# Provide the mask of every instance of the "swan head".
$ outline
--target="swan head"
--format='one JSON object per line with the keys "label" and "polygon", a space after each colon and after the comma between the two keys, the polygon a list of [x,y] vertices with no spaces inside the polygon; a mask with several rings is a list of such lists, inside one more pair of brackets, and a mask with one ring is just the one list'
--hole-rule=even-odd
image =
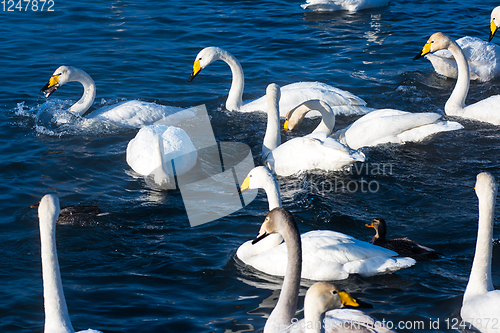
{"label": "swan head", "polygon": [[304,307],[306,312],[315,308],[317,312],[323,313],[329,310],[344,308],[370,308],[374,307],[367,303],[359,301],[346,292],[340,289],[334,284],[326,282],[317,282],[311,286],[306,293]]}
{"label": "swan head", "polygon": [[500,6],[499,6],[495,8],[494,8],[491,14],[490,27],[490,33],[488,42],[490,42],[494,36],[496,32],[500,26]]}
{"label": "swan head", "polygon": [[265,188],[265,186],[270,180],[273,184],[275,182],[275,178],[268,168],[264,166],[257,166],[250,171],[247,176],[244,180],[240,188],[242,192],[243,191],[249,189],[254,189]]}
{"label": "swan head", "polygon": [[273,233],[278,233],[283,234],[284,229],[288,226],[294,228],[298,232],[298,228],[292,214],[281,207],[277,207],[272,210],[267,214],[265,219],[256,238],[252,242],[253,245]]}
{"label": "swan head", "polygon": [[72,80],[75,71],[74,67],[68,66],[61,66],[57,69],[56,69],[47,83],[40,91],[44,93],[46,99],[51,95],[60,87]]}
{"label": "swan head", "polygon": [[426,55],[427,54],[434,52],[438,50],[447,49],[451,43],[452,41],[448,36],[443,33],[439,32],[437,32],[432,35],[429,38],[423,48],[421,52],[415,56],[413,60],[416,60]]}
{"label": "swan head", "polygon": [[215,47],[208,47],[201,50],[196,57],[193,65],[193,69],[191,74],[187,82],[191,82],[201,71],[203,69],[210,64],[216,60],[220,60],[223,55],[229,53],[221,48]]}
{"label": "swan head", "polygon": [[57,196],[50,194],[46,194],[41,200],[38,206],[38,214],[41,221],[46,221],[50,222],[54,221],[54,225],[57,217],[60,213],[60,209],[59,200]]}
{"label": "swan head", "polygon": [[385,220],[382,218],[374,218],[371,224],[365,224],[366,227],[370,227],[375,229],[377,238],[382,238],[383,240],[386,236],[386,232],[387,228]]}
{"label": "swan head", "polygon": [[486,172],[481,172],[483,173],[478,174],[476,179],[475,190],[477,197],[483,197],[488,198],[488,201],[494,201],[496,196],[497,190],[496,182],[494,178],[491,174]]}

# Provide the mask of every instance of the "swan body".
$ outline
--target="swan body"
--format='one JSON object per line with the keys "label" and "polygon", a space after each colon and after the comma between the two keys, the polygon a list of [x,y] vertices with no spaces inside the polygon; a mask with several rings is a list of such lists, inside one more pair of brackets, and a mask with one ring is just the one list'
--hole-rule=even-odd
{"label": "swan body", "polygon": [[[424,140],[437,133],[461,129],[464,127],[457,122],[441,120],[441,115],[434,113],[415,113],[389,109],[379,109],[371,112],[363,116],[347,127],[332,134],[332,138],[352,149],[389,143],[403,144],[407,142],[419,142]],[[305,109],[289,112],[286,118],[287,124],[286,129],[292,130],[298,126],[302,121],[304,117],[303,113],[309,111]],[[321,124],[312,132],[325,131],[328,135],[332,132],[333,126],[326,126]],[[336,123],[330,121],[328,124]]]}
{"label": "swan body", "polygon": [[[58,262],[55,236],[56,226],[56,221],[60,211],[59,201],[57,197],[53,195],[45,195],[40,202],[38,210],[40,226],[43,288],[44,300],[45,320],[44,333],[67,333],[76,332],[73,328],[70,320],[62,284]],[[87,329],[89,330],[79,331],[81,333],[103,333],[97,330]]]}
{"label": "swan body", "polygon": [[414,59],[415,60],[431,52],[446,49],[452,53],[458,65],[458,76],[456,84],[451,95],[445,105],[445,111],[447,115],[460,117],[487,122],[500,126],[500,95],[495,95],[470,105],[466,106],[465,101],[469,88],[469,73],[467,61],[462,51],[456,42],[441,32],[437,32],[432,35],[424,46],[422,50]]}
{"label": "swan body", "polygon": [[358,161],[364,162],[365,158],[363,153],[348,148],[337,141],[329,137],[323,132],[318,132],[308,135],[291,139],[282,144],[279,132],[279,119],[278,102],[280,99],[280,88],[275,84],[270,84],[266,91],[268,102],[268,114],[267,127],[262,150],[266,166],[276,174],[282,176],[288,176],[299,172],[317,169],[328,171],[337,171]]}
{"label": "swan body", "polygon": [[[346,279],[351,274],[357,274],[368,276],[389,273],[414,265],[416,261],[410,258],[398,258],[395,252],[356,239],[350,236],[341,233],[328,230],[309,231],[301,235],[302,251],[302,278],[319,281],[338,280]],[[284,276],[286,268],[288,246],[279,238],[277,238],[260,248],[248,241],[239,247],[236,254],[238,258],[246,264],[269,275]],[[278,185],[273,175],[265,167],[255,167],[249,174],[243,184],[250,183],[249,188],[263,188],[266,192],[271,209],[271,202],[281,204]]]}
{"label": "swan body", "polygon": [[337,11],[344,10],[352,12],[357,12],[355,11],[371,8],[387,6],[389,4],[389,0],[307,0],[306,3],[300,6],[304,9],[309,9],[315,11]]}
{"label": "swan body", "polygon": [[[363,114],[372,110],[366,106],[365,101],[349,92],[342,90],[320,82],[297,82],[282,87],[281,90],[283,97],[280,101],[279,109],[282,113],[280,117],[284,117],[287,111],[308,100],[314,99],[318,99],[322,100],[338,113],[349,114]],[[226,103],[226,109],[230,111],[250,112],[255,111],[262,111],[267,112],[268,106],[265,96],[251,102],[243,103],[242,99],[244,87],[244,76],[242,68],[239,62],[233,55],[226,51],[217,47],[207,47],[199,52],[194,63],[192,73],[189,79],[191,82],[200,72],[200,71],[216,60],[221,60],[225,62],[229,65],[232,72],[232,82]],[[313,112],[310,116],[316,116]]]}
{"label": "swan body", "polygon": [[497,31],[500,26],[500,6],[496,6],[492,11],[490,21],[490,31],[489,40],[487,41],[491,42],[492,38],[493,38]]}
{"label": "swan body", "polygon": [[197,152],[191,140],[185,131],[179,128],[173,126],[159,125],[150,125],[141,128],[137,134],[128,144],[126,152],[126,160],[130,167],[137,173],[145,176],[153,174],[156,183],[161,185],[163,181],[171,181],[170,177],[174,172],[171,161],[175,161],[175,174],[181,175],[192,169],[197,164]]}
{"label": "swan body", "polygon": [[[131,100],[118,103],[114,105],[103,107],[89,115],[88,119],[93,119],[101,121],[109,121],[119,126],[124,127],[139,128],[146,125],[152,124],[158,121],[162,121],[183,109],[177,107],[167,106],[135,100]],[[48,82],[41,90],[47,98],[66,83],[74,81],[79,82],[83,85],[84,89],[82,97],[74,104],[70,107],[69,111],[82,116],[87,112],[92,105],[96,95],[96,87],[92,78],[84,71],[75,67],[69,66],[60,66],[53,74]]]}
{"label": "swan body", "polygon": [[479,202],[479,213],[478,230],[476,248],[473,262],[468,284],[465,291],[461,311],[461,316],[463,320],[471,324],[482,333],[500,332],[500,328],[497,321],[500,317],[500,290],[494,290],[492,281],[491,268],[494,211],[497,192],[497,185],[493,177],[488,173],[478,173],[475,189]]}
{"label": "swan body", "polygon": [[371,317],[359,310],[354,310],[350,308],[373,307],[355,299],[346,292],[339,289],[336,285],[325,282],[316,282],[307,290],[304,302],[304,319],[294,323],[285,331],[288,333],[318,333],[322,332],[326,333],[343,332],[381,332],[394,332],[382,326],[382,322],[377,322]]}
{"label": "swan body", "polygon": [[432,249],[407,238],[386,239],[387,226],[385,220],[382,218],[374,218],[371,224],[365,224],[366,227],[374,228],[376,233],[371,243],[397,252],[401,256],[405,256],[413,258],[416,260],[435,259],[440,257],[439,253]]}
{"label": "swan body", "polygon": [[[500,75],[500,46],[486,42],[478,38],[466,36],[455,41],[461,48],[468,63],[470,79],[484,82],[492,80]],[[456,61],[451,52],[447,50],[440,50],[432,54],[428,54],[425,56],[431,63],[437,73],[450,78],[457,78],[458,74],[458,69]]]}

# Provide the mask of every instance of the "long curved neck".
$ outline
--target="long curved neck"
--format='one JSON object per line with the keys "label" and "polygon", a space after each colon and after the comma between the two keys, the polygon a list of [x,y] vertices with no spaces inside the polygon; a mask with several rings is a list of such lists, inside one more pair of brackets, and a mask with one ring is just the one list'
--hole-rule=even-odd
{"label": "long curved neck", "polygon": [[58,261],[55,238],[55,229],[57,216],[42,216],[39,218],[52,219],[51,221],[40,221],[41,252],[42,264],[43,287],[45,316],[45,332],[62,332],[63,328],[67,332],[74,332],[70,319],[63,290]]}
{"label": "long curved neck", "polygon": [[279,129],[280,124],[279,113],[278,107],[279,97],[274,94],[267,94],[268,104],[267,123],[266,132],[264,137],[262,151],[264,160],[267,155],[281,144],[281,139]]}
{"label": "long curved neck", "polygon": [[264,333],[282,332],[287,327],[291,325],[291,321],[294,316],[296,311],[301,275],[302,262],[301,241],[299,231],[295,223],[289,223],[280,233],[284,238],[287,249],[287,266],[280,295],[277,303],[274,309],[271,313],[264,328]]}
{"label": "long curved neck", "polygon": [[265,190],[269,206],[269,211],[270,211],[277,207],[281,207],[282,205],[281,199],[280,197],[279,186],[277,180],[272,176],[270,176],[268,181],[265,184],[263,188]]}
{"label": "long curved neck", "polygon": [[469,88],[470,75],[469,72],[469,66],[467,61],[461,49],[455,41],[451,40],[448,49],[454,57],[458,67],[458,74],[457,81],[452,93],[449,98],[445,105],[445,113],[449,115],[461,115],[465,106],[465,101]]}
{"label": "long curved neck", "polygon": [[231,86],[226,103],[226,109],[230,111],[238,111],[241,107],[243,103],[242,99],[244,87],[244,76],[242,68],[240,64],[235,57],[228,52],[222,51],[219,55],[219,59],[227,63],[231,69],[232,75],[232,82]]}
{"label": "long curved neck", "polygon": [[79,101],[72,105],[69,110],[78,114],[83,115],[92,105],[94,101],[96,94],[96,87],[94,82],[92,78],[85,72],[77,68],[73,68],[73,74],[71,78],[68,82],[75,81],[79,82],[84,86],[84,91],[82,96]]}
{"label": "long curved neck", "polygon": [[324,132],[328,135],[330,135],[334,128],[335,124],[335,116],[333,112],[329,106],[325,103],[319,100],[313,100],[303,103],[311,110],[317,110],[322,114],[322,119],[320,123],[311,133],[320,132]]}
{"label": "long curved neck", "polygon": [[320,309],[316,304],[304,304],[304,317],[305,333],[325,333],[325,326],[323,321],[325,316],[325,312]]}
{"label": "long curved neck", "polygon": [[469,299],[487,292],[493,290],[493,287],[491,275],[491,261],[492,249],[493,227],[494,208],[495,204],[496,190],[494,190],[492,194],[489,193],[479,199],[479,213],[478,232],[475,253],[469,281],[464,294],[464,303]]}

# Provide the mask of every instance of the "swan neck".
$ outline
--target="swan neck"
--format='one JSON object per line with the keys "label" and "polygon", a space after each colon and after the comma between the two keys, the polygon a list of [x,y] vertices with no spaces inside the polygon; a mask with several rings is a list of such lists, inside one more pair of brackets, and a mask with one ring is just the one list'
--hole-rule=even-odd
{"label": "swan neck", "polygon": [[78,101],[70,107],[70,111],[82,115],[91,107],[94,101],[96,94],[96,88],[95,83],[91,77],[87,73],[82,70],[76,68],[72,68],[74,72],[71,78],[68,82],[75,81],[79,82],[84,86],[84,91],[82,96],[79,101]]}
{"label": "swan neck", "polygon": [[267,321],[264,329],[264,333],[277,332],[282,332],[286,327],[290,326],[296,311],[301,275],[302,260],[301,241],[299,231],[295,223],[293,222],[286,225],[280,232],[284,238],[287,249],[287,266],[284,277],[282,289],[277,303],[274,309],[271,313]]}
{"label": "swan neck", "polygon": [[75,332],[71,324],[63,290],[58,261],[55,237],[56,216],[52,216],[52,221],[40,221],[41,252],[42,266],[43,288],[45,315],[45,332],[50,332],[54,331],[63,332]]}
{"label": "swan neck", "polygon": [[328,135],[332,134],[335,124],[335,116],[333,112],[329,106],[325,103],[316,99],[315,101],[311,101],[307,103],[311,110],[317,110],[322,114],[322,119],[319,125],[315,129],[312,133],[319,132],[324,132]]}
{"label": "swan neck", "polygon": [[458,70],[458,74],[457,81],[452,93],[449,98],[445,105],[445,110],[446,114],[451,115],[461,115],[465,106],[465,102],[469,87],[470,76],[469,71],[469,66],[467,61],[462,50],[455,41],[451,40],[448,49],[454,57],[457,64]]}
{"label": "swan neck", "polygon": [[268,104],[267,123],[266,132],[264,137],[262,151],[264,158],[273,150],[278,147],[281,143],[281,139],[279,129],[280,123],[278,107],[278,96],[268,96]]}
{"label": "swan neck", "polygon": [[493,191],[493,194],[479,199],[479,216],[477,240],[474,258],[468,284],[464,296],[464,303],[469,299],[487,292],[493,290],[493,287],[491,275],[491,263],[494,214],[496,191]]}
{"label": "swan neck", "polygon": [[307,304],[304,308],[304,323],[305,327],[304,332],[307,333],[325,333],[324,324],[325,312],[321,310],[315,302],[314,304]]}
{"label": "swan neck", "polygon": [[264,190],[265,190],[269,206],[269,211],[270,211],[277,207],[281,207],[282,205],[279,188],[279,185],[275,177],[269,177],[270,181],[266,183],[266,186]]}
{"label": "swan neck", "polygon": [[236,111],[240,110],[243,103],[242,99],[244,87],[244,75],[243,70],[239,62],[234,56],[229,53],[224,51],[225,52],[221,52],[219,58],[228,64],[231,70],[232,74],[232,81],[228,96],[226,103],[226,109],[230,111]]}

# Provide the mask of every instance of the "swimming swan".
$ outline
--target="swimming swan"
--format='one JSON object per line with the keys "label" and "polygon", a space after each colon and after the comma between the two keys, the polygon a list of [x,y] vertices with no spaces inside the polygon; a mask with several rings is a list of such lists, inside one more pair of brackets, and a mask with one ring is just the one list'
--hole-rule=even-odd
{"label": "swimming swan", "polygon": [[[461,129],[464,127],[457,122],[440,120],[442,115],[434,113],[415,113],[389,109],[379,109],[371,112],[363,116],[350,125],[343,129],[337,131],[330,136],[352,149],[357,149],[364,147],[373,146],[386,143],[396,143],[403,144],[407,142],[419,142],[424,140],[432,135],[442,132]],[[289,112],[286,117],[285,122],[285,130],[292,130],[299,126],[305,117],[304,113],[310,112],[306,109],[296,109]],[[335,119],[320,123],[313,133],[319,131],[325,131],[329,136],[332,132]],[[322,112],[323,120],[327,117],[331,119],[332,115]]]}
{"label": "swimming swan", "polygon": [[280,123],[278,107],[278,103],[280,99],[280,89],[278,85],[274,84],[270,84],[266,91],[268,102],[268,115],[266,132],[264,138],[262,151],[264,164],[276,174],[282,176],[288,176],[303,171],[316,170],[335,171],[339,170],[358,161],[364,162],[365,158],[363,153],[348,148],[337,141],[329,137],[323,132],[318,132],[307,135],[303,137],[297,137],[289,140],[282,144],[279,131]]}
{"label": "swimming swan", "polygon": [[[295,107],[305,101],[313,99],[319,99],[325,102],[338,113],[351,114],[363,114],[372,110],[366,107],[366,102],[360,98],[350,93],[323,83],[317,82],[297,82],[283,87],[282,92],[283,98],[280,102],[281,117],[284,117],[287,111]],[[261,111],[267,112],[268,107],[265,96],[251,102],[243,103],[242,98],[244,87],[244,75],[241,65],[233,55],[226,51],[217,47],[207,47],[200,51],[197,56],[193,66],[193,70],[189,79],[191,82],[200,72],[200,71],[216,60],[221,60],[229,65],[232,73],[232,82],[226,103],[226,109],[230,111],[238,111],[242,112]],[[313,112],[310,116],[317,116]]]}
{"label": "swimming swan", "polygon": [[389,0],[307,0],[306,3],[300,6],[304,9],[309,9],[315,11],[335,11],[344,10],[348,11],[353,12],[364,9],[387,6],[389,4]]}
{"label": "swimming swan", "polygon": [[322,332],[326,333],[341,332],[373,332],[393,332],[383,326],[381,322],[377,322],[371,317],[359,310],[352,310],[356,308],[372,308],[372,305],[357,300],[334,284],[325,282],[316,282],[306,292],[304,303],[304,319],[295,322],[285,331],[288,333],[318,333]]}
{"label": "swimming swan", "polygon": [[[257,236],[252,242],[255,244],[272,234],[278,233],[283,236],[287,250],[287,255],[283,260],[286,266],[283,283],[279,298],[277,303],[266,322],[264,329],[264,333],[284,332],[291,324],[296,311],[301,277],[301,268],[303,265],[303,256],[301,243],[301,239],[297,225],[292,215],[281,207],[277,207],[268,213],[263,223]],[[354,307],[360,307],[361,303],[357,301],[345,292],[340,292],[341,303]]]}
{"label": "swimming swan", "polygon": [[[350,236],[330,230],[317,230],[301,234],[302,252],[302,278],[318,281],[342,280],[348,278],[349,274],[357,274],[368,276],[389,273],[414,265],[415,259],[396,257],[398,253],[356,239]],[[277,238],[261,248],[252,249],[260,244],[252,245],[252,241],[247,241],[238,248],[236,255],[241,261],[250,266],[269,275],[284,276],[286,269],[287,255],[288,249],[286,243],[282,243],[282,238]],[[270,209],[278,207],[277,204],[281,205],[279,188],[274,176],[265,167],[256,167],[250,171],[243,183],[242,190],[249,188],[261,188],[265,190],[270,204]]]}
{"label": "swimming swan", "polygon": [[490,31],[489,40],[487,41],[491,42],[491,41],[499,27],[500,27],[500,6],[494,8],[491,14],[490,25]]}
{"label": "swimming swan", "polygon": [[128,143],[126,151],[126,161],[133,170],[139,174],[145,176],[153,174],[155,183],[161,185],[165,182],[173,184],[174,181],[171,177],[174,173],[171,161],[174,161],[176,175],[180,175],[184,174],[193,168],[197,162],[197,151],[187,133],[182,129],[174,126],[158,125],[150,125],[141,128],[135,137]]}
{"label": "swimming swan", "polygon": [[469,75],[468,64],[462,51],[456,42],[441,32],[437,32],[430,37],[420,53],[413,58],[415,60],[431,52],[444,49],[449,50],[453,55],[458,65],[458,76],[456,84],[451,95],[445,105],[445,111],[447,115],[455,116],[487,122],[500,126],[500,95],[495,95],[468,106],[465,105],[465,101],[469,87]]}
{"label": "swimming swan", "polygon": [[[60,211],[59,201],[56,196],[48,194],[44,196],[40,202],[38,210],[41,244],[42,272],[45,318],[44,333],[68,333],[75,332],[72,326],[69,315],[63,289],[58,262],[55,236],[56,226],[56,220]],[[97,330],[87,329],[89,330],[79,331],[81,333],[103,333]]]}
{"label": "swimming swan", "polygon": [[488,173],[484,172],[477,175],[477,179],[475,189],[479,202],[479,215],[477,239],[475,253],[469,280],[464,295],[461,311],[461,318],[483,333],[500,332],[500,328],[494,319],[500,319],[500,290],[494,290],[492,282],[491,269],[492,246],[494,215],[495,202],[497,193],[497,185],[493,177]]}
{"label": "swimming swan", "polygon": [[[500,74],[500,46],[482,40],[476,37],[465,36],[455,41],[462,50],[468,63],[469,69],[470,79],[485,82],[497,78]],[[444,76],[452,78],[457,78],[458,74],[458,69],[456,61],[452,53],[447,50],[441,50],[432,54],[428,54],[424,57],[429,60],[437,73]]]}
{"label": "swimming swan", "polygon": [[[110,121],[119,126],[126,127],[137,128],[163,120],[184,109],[176,107],[167,106],[135,100],[116,103],[118,104],[103,107],[93,112],[88,118],[103,121]],[[82,116],[93,104],[96,94],[96,87],[92,78],[84,71],[75,67],[67,66],[60,66],[52,75],[47,84],[41,90],[47,98],[66,83],[74,81],[79,82],[83,85],[84,89],[82,97],[74,104],[70,107],[69,111]]]}
{"label": "swimming swan", "polygon": [[417,260],[436,259],[440,257],[439,253],[432,249],[407,238],[386,239],[387,228],[386,221],[382,218],[374,218],[371,224],[365,224],[366,227],[374,228],[376,233],[373,237],[371,243],[397,252],[401,256],[408,256]]}

